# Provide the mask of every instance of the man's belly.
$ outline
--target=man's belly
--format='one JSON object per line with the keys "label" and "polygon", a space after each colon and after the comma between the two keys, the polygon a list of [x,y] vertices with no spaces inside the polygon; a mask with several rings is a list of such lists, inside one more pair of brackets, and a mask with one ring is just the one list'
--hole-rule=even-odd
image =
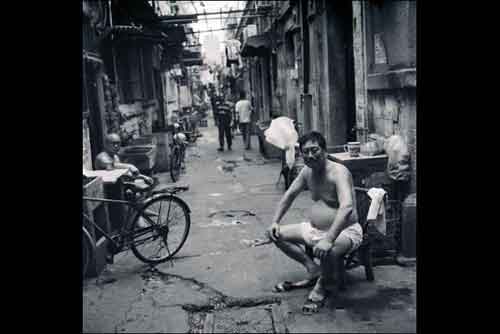
{"label": "man's belly", "polygon": [[310,217],[311,225],[321,230],[328,230],[333,222],[336,216],[338,209],[330,207],[326,203],[321,200],[318,200],[312,205],[310,213]]}

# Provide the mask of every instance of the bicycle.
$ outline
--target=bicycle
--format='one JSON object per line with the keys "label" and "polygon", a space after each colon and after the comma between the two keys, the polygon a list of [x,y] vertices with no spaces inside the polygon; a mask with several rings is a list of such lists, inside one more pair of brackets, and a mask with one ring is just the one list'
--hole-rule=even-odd
{"label": "bicycle", "polygon": [[169,163],[170,175],[173,182],[178,182],[182,168],[185,167],[185,153],[187,144],[186,142],[186,138],[182,131],[178,133],[174,134],[172,143],[170,145],[170,161]]}
{"label": "bicycle", "polygon": [[194,111],[190,108],[185,108],[182,113],[181,111],[181,116],[179,122],[179,123],[181,127],[181,131],[185,134],[186,137],[188,142],[192,144],[196,142],[198,136],[197,133],[195,125],[193,121],[193,117]]}
{"label": "bicycle", "polygon": [[[131,182],[124,182],[126,196],[126,200],[119,200],[84,196],[82,200],[109,203],[116,203],[128,206],[126,219],[120,230],[112,234],[108,234],[83,211],[82,238],[82,273],[84,278],[88,270],[89,265],[95,257],[96,247],[96,241],[84,224],[89,224],[97,230],[109,241],[107,249],[111,256],[131,249],[134,255],[144,263],[155,265],[169,260],[180,251],[187,239],[190,228],[190,209],[186,202],[176,196],[177,193],[189,190],[189,186],[177,186],[154,190],[150,188],[141,189]],[[149,254],[155,244],[159,244],[158,249]],[[160,254],[163,249],[167,251]]]}

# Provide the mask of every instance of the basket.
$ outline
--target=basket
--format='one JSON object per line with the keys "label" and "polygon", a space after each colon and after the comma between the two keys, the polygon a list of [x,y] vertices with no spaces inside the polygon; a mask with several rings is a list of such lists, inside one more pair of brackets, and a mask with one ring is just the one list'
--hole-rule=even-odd
{"label": "basket", "polygon": [[400,251],[401,239],[401,203],[398,201],[389,199],[385,201],[386,221],[386,234],[384,235],[379,232],[372,224],[369,225],[368,232],[372,241],[372,247],[373,257],[383,257],[396,254]]}

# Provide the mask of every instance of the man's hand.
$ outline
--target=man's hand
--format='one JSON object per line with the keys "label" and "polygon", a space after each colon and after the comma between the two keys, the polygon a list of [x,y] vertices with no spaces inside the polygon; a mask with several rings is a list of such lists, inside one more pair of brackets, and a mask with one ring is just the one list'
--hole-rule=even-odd
{"label": "man's hand", "polygon": [[276,242],[279,237],[279,224],[275,222],[271,224],[271,225],[266,232],[267,235],[269,239]]}
{"label": "man's hand", "polygon": [[150,177],[143,175],[143,177],[144,181],[150,185],[153,185],[154,183],[154,179]]}
{"label": "man's hand", "polygon": [[129,167],[130,172],[131,170],[132,175],[136,175],[139,174],[139,171],[135,166],[131,165]]}
{"label": "man's hand", "polygon": [[333,246],[332,242],[325,238],[321,240],[320,240],[313,249],[313,253],[315,257],[317,257],[321,260],[323,260],[327,255],[330,250]]}

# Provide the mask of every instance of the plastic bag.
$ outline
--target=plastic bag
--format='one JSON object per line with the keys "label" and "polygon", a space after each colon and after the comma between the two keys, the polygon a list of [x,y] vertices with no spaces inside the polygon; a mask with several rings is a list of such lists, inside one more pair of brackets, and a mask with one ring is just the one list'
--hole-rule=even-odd
{"label": "plastic bag", "polygon": [[284,116],[273,119],[268,129],[264,131],[265,139],[266,141],[282,150],[285,150],[286,163],[290,169],[293,167],[295,160],[295,145],[298,140],[298,135],[295,129],[293,120]]}
{"label": "plastic bag", "polygon": [[388,160],[387,171],[390,178],[394,180],[403,181],[408,181],[410,177],[411,168],[410,161],[410,156],[409,152],[408,147],[401,136],[395,135],[388,138],[385,143],[384,148],[388,156]]}

